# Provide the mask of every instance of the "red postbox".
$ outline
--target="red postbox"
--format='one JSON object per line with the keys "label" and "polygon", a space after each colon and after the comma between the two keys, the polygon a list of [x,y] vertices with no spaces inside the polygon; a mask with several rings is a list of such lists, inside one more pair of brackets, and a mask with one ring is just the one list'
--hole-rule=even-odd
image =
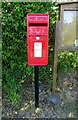
{"label": "red postbox", "polygon": [[49,23],[49,15],[47,14],[27,14],[27,35],[28,51],[28,65],[33,66],[47,65],[48,63],[48,39]]}

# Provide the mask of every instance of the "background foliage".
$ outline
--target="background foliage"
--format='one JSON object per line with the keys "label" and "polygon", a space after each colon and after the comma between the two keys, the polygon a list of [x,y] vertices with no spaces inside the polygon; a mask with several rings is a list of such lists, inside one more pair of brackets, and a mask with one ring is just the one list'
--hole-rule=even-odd
{"label": "background foliage", "polygon": [[[3,63],[2,71],[3,69],[2,75],[3,73],[3,91],[6,93],[8,93],[9,98],[12,102],[13,104],[17,104],[17,102],[20,97],[20,96],[18,93],[20,89],[20,81],[23,80],[24,80],[26,85],[31,84],[31,83],[33,79],[33,66],[28,66],[27,63],[27,41],[26,36],[27,38],[26,29],[26,14],[29,13],[49,13],[50,17],[50,21],[49,40],[49,64],[46,66],[41,66],[39,70],[40,78],[38,79],[42,82],[50,81],[49,82],[52,80],[52,72],[53,56],[54,40],[54,36],[55,22],[57,21],[58,15],[58,6],[56,2],[22,2],[18,3],[8,2],[3,2],[2,5],[2,15],[3,13],[2,20],[2,32],[3,38],[2,36],[3,42],[2,41],[3,49],[2,57]],[[71,52],[73,51],[68,52],[66,51],[64,52],[59,52],[58,69],[62,71],[68,71],[68,69],[72,69],[76,68],[77,59],[76,58],[76,51]]]}

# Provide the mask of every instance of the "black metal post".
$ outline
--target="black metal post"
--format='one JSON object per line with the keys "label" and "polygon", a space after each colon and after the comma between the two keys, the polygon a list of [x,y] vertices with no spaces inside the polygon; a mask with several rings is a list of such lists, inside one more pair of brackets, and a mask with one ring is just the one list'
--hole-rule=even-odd
{"label": "black metal post", "polygon": [[36,66],[34,68],[34,74],[35,86],[35,108],[38,108],[39,106],[39,84],[38,80],[39,68],[40,67]]}

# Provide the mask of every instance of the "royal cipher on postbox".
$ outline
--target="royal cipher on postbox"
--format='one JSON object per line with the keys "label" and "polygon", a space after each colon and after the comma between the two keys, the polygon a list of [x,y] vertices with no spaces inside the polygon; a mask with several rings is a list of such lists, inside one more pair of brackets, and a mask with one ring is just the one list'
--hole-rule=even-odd
{"label": "royal cipher on postbox", "polygon": [[28,65],[30,66],[34,66],[47,65],[48,63],[48,41],[49,25],[49,14],[27,14],[27,40],[28,48],[27,46],[28,52]]}

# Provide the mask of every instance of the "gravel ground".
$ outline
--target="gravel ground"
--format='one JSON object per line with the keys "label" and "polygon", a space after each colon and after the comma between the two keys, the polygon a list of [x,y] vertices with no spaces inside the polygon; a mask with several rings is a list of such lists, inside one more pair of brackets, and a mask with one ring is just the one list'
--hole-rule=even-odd
{"label": "gravel ground", "polygon": [[[2,102],[3,100],[2,107],[2,114],[3,118],[13,118],[11,117],[16,118],[76,118],[77,112],[76,106],[77,90],[76,86],[77,82],[75,78],[73,76],[72,78],[70,73],[69,76],[65,77],[61,80],[60,79],[62,78],[59,78],[59,84],[57,89],[55,93],[51,93],[49,87],[49,85],[40,85],[39,94],[39,108],[35,109],[35,102],[34,97],[35,99],[34,90],[35,92],[34,87],[34,85],[32,85],[28,87],[25,84],[25,83],[21,85],[21,93],[20,91],[21,96],[20,105],[18,106],[13,106],[5,94],[3,94],[3,98]],[[53,101],[51,101],[51,99],[53,100],[53,95],[57,96],[55,97],[56,101],[54,104]],[[58,102],[58,99],[62,101]],[[70,76],[70,79],[69,77]]]}

